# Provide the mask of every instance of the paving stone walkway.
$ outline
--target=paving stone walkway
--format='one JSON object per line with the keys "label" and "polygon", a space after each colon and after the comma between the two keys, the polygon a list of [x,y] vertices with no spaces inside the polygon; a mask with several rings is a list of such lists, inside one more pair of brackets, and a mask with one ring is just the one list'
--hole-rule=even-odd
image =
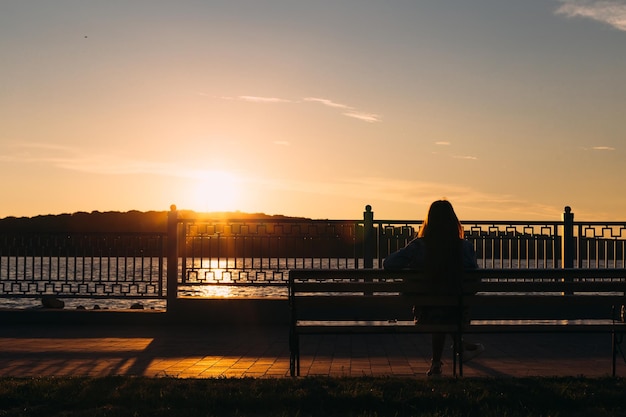
{"label": "paving stone walkway", "polygon": [[[136,375],[154,377],[206,378],[217,377],[289,377],[288,329],[283,326],[251,327],[154,326],[4,325],[0,326],[0,376],[26,377],[49,376],[79,376]],[[507,335],[476,335],[472,339],[484,343],[487,351],[464,366],[465,377],[583,376],[598,377],[611,375],[611,335],[553,335],[537,334]],[[425,335],[325,335],[321,336],[302,336],[301,341],[301,372],[303,376],[323,375],[336,376],[395,376],[424,377],[429,365],[430,351],[429,337]],[[626,364],[620,356],[618,360],[618,376],[626,377]],[[443,374],[451,375],[451,352],[449,348],[445,354],[449,360]]]}

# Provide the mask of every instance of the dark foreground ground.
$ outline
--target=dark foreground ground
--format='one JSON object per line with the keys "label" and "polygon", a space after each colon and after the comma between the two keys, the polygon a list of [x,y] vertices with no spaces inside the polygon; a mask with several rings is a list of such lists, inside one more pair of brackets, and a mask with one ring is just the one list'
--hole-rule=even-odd
{"label": "dark foreground ground", "polygon": [[284,378],[218,378],[196,379],[128,377],[117,376],[101,378],[0,378],[0,416],[113,416],[189,417],[200,416],[483,416],[626,416],[624,396],[626,384],[623,378],[475,378],[430,380],[402,377],[369,377],[355,378],[309,377],[296,379]]}
{"label": "dark foreground ground", "polygon": [[302,338],[302,378],[289,378],[288,328],[283,326],[120,325],[21,324],[13,325],[4,322],[0,327],[0,416],[186,416],[573,416],[626,416],[626,364],[619,358],[617,378],[611,378],[611,340],[609,335],[552,335],[548,334],[478,335],[474,338],[487,345],[484,354],[466,365],[464,378],[450,378],[450,360],[444,370],[447,376],[439,380],[429,380],[424,376],[429,364],[429,337],[421,335],[306,336]]}

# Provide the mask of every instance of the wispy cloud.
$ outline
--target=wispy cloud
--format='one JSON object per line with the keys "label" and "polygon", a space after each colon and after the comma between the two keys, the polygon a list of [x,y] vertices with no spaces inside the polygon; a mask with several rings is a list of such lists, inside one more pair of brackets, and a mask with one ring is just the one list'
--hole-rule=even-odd
{"label": "wispy cloud", "polygon": [[617,29],[622,31],[626,31],[626,1],[622,0],[558,0],[563,4],[557,8],[556,13],[562,15],[569,17],[580,17],[592,19],[612,26]]}
{"label": "wispy cloud", "polygon": [[334,101],[330,99],[317,97],[305,97],[300,100],[293,100],[276,97],[253,96],[247,95],[243,95],[239,96],[233,97],[224,96],[219,98],[226,100],[238,100],[252,103],[267,104],[294,103],[300,103],[304,102],[320,104],[327,107],[335,109],[344,110],[343,115],[352,118],[369,123],[381,122],[382,119],[380,115],[361,111],[352,106]]}
{"label": "wispy cloud", "polygon": [[321,104],[328,107],[345,110],[349,110],[348,111],[341,113],[345,116],[363,121],[369,123],[375,123],[381,121],[381,117],[377,114],[365,112],[360,111],[353,107],[346,104],[336,102],[332,100],[324,98],[312,97],[307,97],[302,100],[309,102],[313,102]]}
{"label": "wispy cloud", "polygon": [[260,103],[292,103],[293,101],[286,99],[274,97],[247,96],[238,96],[237,98],[240,100],[249,102]]}
{"label": "wispy cloud", "polygon": [[[450,154],[449,152],[445,151],[440,153],[439,151],[433,151],[432,154],[439,155],[455,159],[472,160],[478,160],[478,157],[471,155],[466,155]],[[451,147],[452,143],[448,141],[437,141],[433,143],[437,146],[446,147]]]}
{"label": "wispy cloud", "polygon": [[337,103],[331,100],[323,98],[309,97],[307,97],[302,100],[309,102],[314,102],[322,104],[329,107],[343,109],[352,109],[352,107],[345,104],[339,103]]}
{"label": "wispy cloud", "polygon": [[59,159],[54,162],[57,167],[69,170],[87,173],[103,175],[144,175],[183,176],[187,177],[189,175],[181,175],[182,171],[178,169],[175,165],[167,163],[121,157],[116,155],[99,154],[91,156],[79,155],[73,158]]}
{"label": "wispy cloud", "polygon": [[0,161],[12,163],[35,163],[40,162],[57,164],[67,159],[68,155],[72,155],[78,153],[75,148],[64,145],[50,143],[32,142],[22,142],[18,143],[7,144],[5,149],[0,155]]}
{"label": "wispy cloud", "polygon": [[[399,205],[416,207],[416,214],[424,214],[432,201],[445,198],[451,201],[459,213],[481,213],[482,218],[552,218],[561,214],[562,208],[525,200],[512,194],[497,194],[483,191],[474,187],[423,181],[413,181],[401,179],[377,177],[364,177],[362,178],[339,178],[331,181],[303,182],[292,180],[267,180],[255,179],[254,181],[262,182],[261,186],[292,193],[299,193],[304,192],[328,197],[339,196],[349,199],[360,200],[365,198],[380,208],[384,205],[391,207]],[[474,218],[470,220],[481,220]]]}
{"label": "wispy cloud", "polygon": [[595,146],[591,148],[592,150],[603,151],[612,151],[616,150],[616,148],[607,146]]}
{"label": "wispy cloud", "polygon": [[381,119],[379,115],[370,113],[352,112],[344,112],[343,115],[370,123],[376,123],[381,121]]}
{"label": "wispy cloud", "polygon": [[152,175],[188,178],[197,178],[202,175],[202,171],[168,162],[154,161],[113,154],[101,153],[89,153],[77,148],[47,143],[22,143],[9,145],[9,151],[0,156],[0,161],[16,163],[24,163],[45,164],[57,168],[89,174],[106,175]]}
{"label": "wispy cloud", "polygon": [[580,147],[581,150],[586,151],[614,151],[617,149],[616,148],[609,146],[594,146],[590,147]]}

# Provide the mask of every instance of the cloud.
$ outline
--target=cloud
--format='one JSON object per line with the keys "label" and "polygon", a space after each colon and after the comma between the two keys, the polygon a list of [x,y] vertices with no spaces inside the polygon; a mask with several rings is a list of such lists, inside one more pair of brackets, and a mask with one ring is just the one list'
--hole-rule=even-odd
{"label": "cloud", "polygon": [[192,170],[186,166],[182,167],[176,164],[165,162],[153,161],[137,158],[133,158],[112,154],[102,154],[87,153],[77,148],[47,143],[21,143],[8,146],[14,151],[1,155],[0,160],[9,162],[25,164],[25,163],[46,164],[61,169],[91,174],[106,175],[153,175],[190,178],[197,178],[197,170]]}
{"label": "cloud", "polygon": [[321,98],[311,97],[307,97],[302,100],[309,102],[314,102],[322,104],[329,107],[343,109],[353,109],[352,107],[345,104],[337,103],[332,101],[332,100]]}
{"label": "cloud", "polygon": [[260,103],[292,103],[292,101],[290,100],[274,97],[270,97],[250,96],[238,96],[237,98],[240,100],[249,102]]}
{"label": "cloud", "polygon": [[324,98],[312,97],[307,97],[302,100],[309,102],[313,102],[321,104],[325,106],[338,109],[349,110],[341,114],[345,116],[363,121],[369,123],[373,123],[380,122],[381,120],[380,116],[376,114],[364,112],[359,111],[355,108],[346,104],[336,102],[332,100]]}
{"label": "cloud", "polygon": [[382,121],[381,120],[380,116],[375,114],[370,113],[350,112],[345,112],[347,113],[343,113],[343,115],[370,123],[374,123]]}
{"label": "cloud", "polygon": [[592,19],[612,26],[617,29],[622,31],[626,31],[626,2],[623,0],[559,0],[562,4],[554,13],[569,17],[580,17]]}
{"label": "cloud", "polygon": [[[101,154],[90,156],[78,156],[74,158],[58,159],[54,162],[56,166],[64,169],[94,174],[105,175],[140,175],[144,174],[151,175],[176,176],[181,176],[179,170],[172,164],[136,159],[125,158],[114,155]],[[188,175],[181,175],[186,177]]]}
{"label": "cloud", "polygon": [[385,205],[391,207],[400,205],[405,206],[414,206],[418,214],[424,213],[432,201],[444,198],[448,199],[460,213],[483,213],[484,218],[550,218],[561,215],[562,207],[555,207],[536,202],[528,201],[511,194],[498,194],[483,191],[470,186],[432,182],[379,177],[365,177],[361,178],[340,178],[327,181],[302,181],[283,179],[270,180],[266,179],[254,179],[259,185],[283,192],[317,194],[321,198],[339,196],[357,201],[361,201],[365,198],[377,207]]}
{"label": "cloud", "polygon": [[[456,159],[473,160],[478,160],[478,157],[471,155],[450,155],[450,154],[446,152],[442,152],[441,155],[452,158]],[[447,141],[437,141],[433,143],[437,146],[451,146],[452,144],[451,142]],[[432,154],[439,155],[439,151],[433,151]]]}
{"label": "cloud", "polygon": [[614,151],[617,149],[616,148],[608,146],[594,146],[589,148],[585,147],[580,147],[581,150],[586,151]]}
{"label": "cloud", "polygon": [[57,163],[63,161],[68,154],[74,154],[78,151],[76,149],[68,146],[56,144],[35,142],[23,142],[19,143],[7,144],[7,149],[2,151],[0,157],[0,161],[12,163],[35,163],[40,162]]}
{"label": "cloud", "polygon": [[[362,112],[349,105],[337,102],[330,99],[317,97],[306,97],[301,100],[307,102],[320,104],[326,107],[348,111],[341,113],[345,116],[369,123],[381,122],[381,117],[375,113]],[[231,100],[237,100],[255,103],[267,104],[286,103],[299,103],[302,101],[297,101],[275,97],[268,97],[241,95],[243,96],[231,97],[221,97],[222,99]]]}
{"label": "cloud", "polygon": [[605,151],[614,151],[615,149],[615,148],[607,146],[596,146],[591,148],[592,150]]}

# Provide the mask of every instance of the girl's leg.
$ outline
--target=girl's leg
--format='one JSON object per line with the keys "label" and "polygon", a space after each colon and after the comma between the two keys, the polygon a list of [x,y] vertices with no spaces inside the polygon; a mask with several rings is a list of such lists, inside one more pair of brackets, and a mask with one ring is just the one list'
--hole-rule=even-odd
{"label": "girl's leg", "polygon": [[442,364],[441,360],[443,352],[446,337],[445,333],[436,333],[431,335],[432,341],[432,359],[431,366],[427,374],[429,377],[436,376],[440,376],[442,373]]}
{"label": "girl's leg", "polygon": [[441,360],[445,343],[446,333],[436,333],[432,335],[432,362],[441,362]]}

